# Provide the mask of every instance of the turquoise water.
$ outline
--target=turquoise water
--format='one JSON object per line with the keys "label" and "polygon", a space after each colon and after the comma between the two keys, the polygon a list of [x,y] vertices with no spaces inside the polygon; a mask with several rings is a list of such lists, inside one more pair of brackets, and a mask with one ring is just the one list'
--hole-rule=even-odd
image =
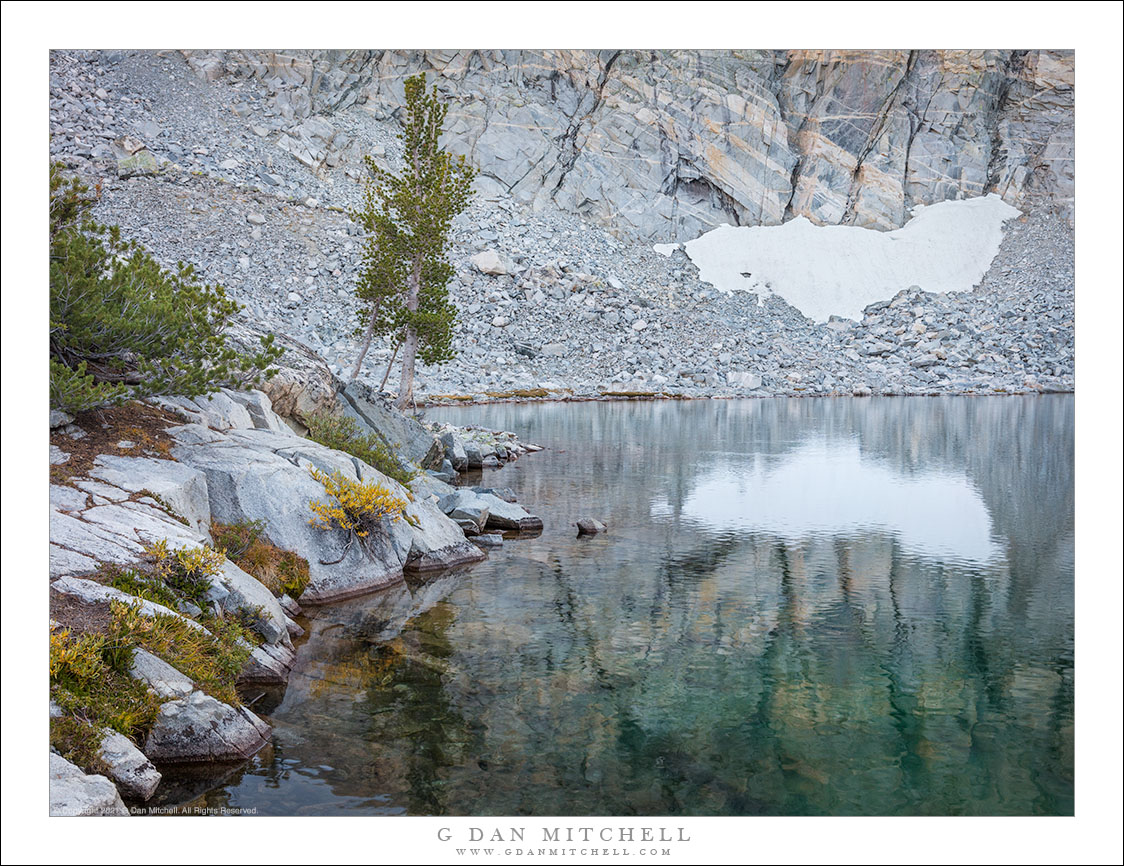
{"label": "turquoise water", "polygon": [[[292,681],[280,701],[259,704],[275,728],[274,745],[196,803],[254,808],[258,814],[697,815],[1033,815],[1073,813],[1073,398],[1051,397],[842,399],[499,405],[430,411],[428,417],[509,429],[548,448],[485,476],[486,483],[512,487],[546,525],[541,537],[511,540],[473,568],[312,611]],[[578,539],[572,522],[587,514],[610,524],[606,535]]]}

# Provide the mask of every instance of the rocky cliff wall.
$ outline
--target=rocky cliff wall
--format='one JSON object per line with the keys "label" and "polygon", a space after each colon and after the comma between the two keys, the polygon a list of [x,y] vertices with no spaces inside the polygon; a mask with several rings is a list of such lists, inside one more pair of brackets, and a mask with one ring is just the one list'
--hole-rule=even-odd
{"label": "rocky cliff wall", "polygon": [[[887,51],[384,51],[188,51],[184,56],[200,78],[255,77],[267,86],[274,113],[295,123],[320,115],[322,119],[355,106],[386,119],[404,104],[403,80],[425,70],[453,102],[448,121],[447,144],[470,158],[488,184],[542,208],[552,203],[593,220],[622,235],[663,241],[689,240],[719,223],[775,225],[802,214],[814,222],[891,229],[903,225],[913,206],[995,192],[1021,210],[1057,209],[1072,222],[1074,178],[1074,54],[1054,50]],[[357,160],[364,144],[353,139],[337,142],[314,121],[315,162],[330,166]]]}

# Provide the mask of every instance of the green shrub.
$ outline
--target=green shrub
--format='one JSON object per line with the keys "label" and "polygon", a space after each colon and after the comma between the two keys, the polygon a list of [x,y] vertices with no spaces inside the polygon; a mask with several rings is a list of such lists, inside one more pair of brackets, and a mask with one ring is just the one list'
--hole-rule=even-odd
{"label": "green shrub", "polygon": [[[159,714],[162,699],[129,673],[135,651],[139,646],[163,658],[209,694],[229,704],[240,705],[236,682],[260,637],[251,631],[249,621],[262,612],[241,612],[237,615],[205,614],[198,619],[210,634],[175,616],[150,617],[123,601],[111,601],[109,622],[104,633],[77,634],[68,629],[53,629],[50,635],[50,695],[63,714],[50,720],[50,742],[61,755],[89,772],[104,772],[100,749],[102,729],[109,728],[129,737],[137,746],[143,745]],[[157,589],[159,582],[134,570],[118,570],[109,583],[155,601],[165,602],[167,590]]]}
{"label": "green shrub", "polygon": [[243,355],[226,344],[225,331],[240,307],[218,286],[199,284],[190,265],[180,263],[173,271],[163,268],[135,242],[123,240],[118,227],[101,225],[85,217],[97,197],[75,179],[65,179],[58,163],[50,165],[50,405],[71,413],[155,395],[198,396],[225,387],[247,387],[273,374],[269,367],[281,354],[271,336],[263,337],[260,351]]}
{"label": "green shrub", "polygon": [[207,693],[226,703],[237,705],[241,702],[235,684],[253,649],[254,635],[235,617],[208,613],[197,619],[211,634],[192,626],[182,618],[164,615],[152,618],[121,602],[111,602],[114,627],[129,635],[135,644],[162,658],[190,679]]}
{"label": "green shrub", "polygon": [[180,604],[180,598],[157,577],[134,568],[125,568],[111,564],[103,566],[100,572],[102,577],[107,585],[126,593],[174,609]]}
{"label": "green shrub", "polygon": [[200,607],[206,607],[206,596],[212,585],[211,577],[221,573],[225,556],[221,551],[206,547],[185,548],[169,550],[165,539],[146,547],[146,554],[153,563],[155,576],[172,592]]}
{"label": "green shrub", "polygon": [[96,770],[99,764],[100,729],[110,727],[141,745],[157,718],[162,700],[128,673],[137,640],[122,625],[115,611],[107,634],[76,634],[64,628],[50,633],[50,696],[62,710],[63,716],[51,720],[50,741],[62,755],[85,769]]}
{"label": "green shrub", "polygon": [[310,473],[314,479],[321,483],[329,497],[329,502],[310,501],[309,506],[314,516],[308,522],[321,530],[339,529],[363,538],[377,529],[385,518],[395,521],[402,517],[407,507],[407,500],[397,497],[391,490],[376,482],[352,481],[337,470],[330,475],[312,467]]}
{"label": "green shrub", "polygon": [[387,445],[377,434],[363,434],[354,418],[344,415],[337,415],[321,412],[309,418],[309,438],[328,447],[345,452],[360,459],[386,476],[406,486],[418,473],[406,468]]}

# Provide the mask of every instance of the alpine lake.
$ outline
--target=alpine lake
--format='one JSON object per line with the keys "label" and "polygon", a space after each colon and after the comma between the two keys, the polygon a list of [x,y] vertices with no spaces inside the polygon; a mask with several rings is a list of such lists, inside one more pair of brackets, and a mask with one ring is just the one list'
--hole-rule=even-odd
{"label": "alpine lake", "polygon": [[[253,704],[275,728],[272,745],[222,778],[181,779],[157,797],[210,809],[241,808],[263,815],[1072,815],[1074,811],[1074,401],[1072,395],[1033,396],[494,404],[428,410],[426,419],[509,430],[547,449],[463,482],[511,488],[546,527],[540,536],[510,537],[483,562],[335,605],[308,609],[289,687]],[[608,532],[578,538],[574,522],[583,516],[601,519]]]}

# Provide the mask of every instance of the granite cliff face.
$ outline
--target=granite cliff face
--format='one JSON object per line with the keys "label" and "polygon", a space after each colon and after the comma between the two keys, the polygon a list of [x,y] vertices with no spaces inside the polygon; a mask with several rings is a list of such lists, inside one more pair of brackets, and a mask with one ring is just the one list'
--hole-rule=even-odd
{"label": "granite cliff face", "polygon": [[427,71],[453,102],[448,121],[448,144],[474,162],[488,184],[543,209],[550,203],[596,221],[623,236],[664,241],[690,240],[719,223],[776,225],[801,214],[814,222],[891,229],[903,225],[914,205],[995,193],[1023,211],[1048,208],[1073,219],[1074,149],[1073,145],[1074,55],[1069,51],[516,51],[187,51],[186,60],[201,78],[255,77],[267,86],[274,114],[295,123],[283,145],[300,160],[316,168],[358,165],[362,144],[333,127],[331,116],[355,105],[385,119],[404,103],[403,80],[417,71]]}

